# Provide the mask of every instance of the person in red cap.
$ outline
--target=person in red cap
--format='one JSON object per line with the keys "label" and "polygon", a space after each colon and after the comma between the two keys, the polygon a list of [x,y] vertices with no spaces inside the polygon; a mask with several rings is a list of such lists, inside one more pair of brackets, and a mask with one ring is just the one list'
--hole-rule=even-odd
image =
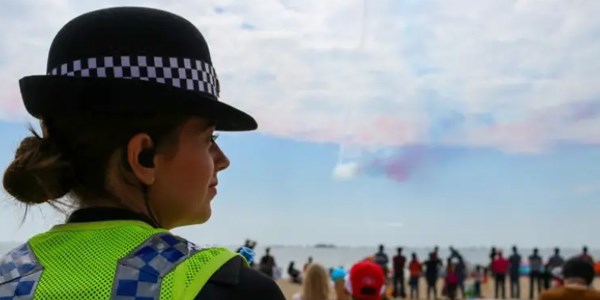
{"label": "person in red cap", "polygon": [[384,299],[385,285],[385,276],[381,267],[377,264],[371,261],[365,260],[354,265],[350,270],[346,284],[346,288],[352,297],[353,300],[380,300]]}

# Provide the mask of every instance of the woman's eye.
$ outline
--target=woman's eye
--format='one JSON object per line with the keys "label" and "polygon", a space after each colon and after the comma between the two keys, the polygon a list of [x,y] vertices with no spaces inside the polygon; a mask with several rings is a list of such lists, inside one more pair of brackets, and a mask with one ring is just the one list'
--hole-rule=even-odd
{"label": "woman's eye", "polygon": [[214,134],[212,135],[211,136],[211,142],[215,142],[218,138],[219,136],[218,134]]}

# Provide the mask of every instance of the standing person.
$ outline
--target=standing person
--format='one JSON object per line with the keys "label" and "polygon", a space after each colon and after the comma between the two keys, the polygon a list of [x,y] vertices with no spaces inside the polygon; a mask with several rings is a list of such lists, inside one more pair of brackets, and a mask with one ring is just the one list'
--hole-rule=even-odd
{"label": "standing person", "polygon": [[398,297],[404,298],[406,297],[405,290],[405,280],[404,271],[406,263],[406,257],[402,253],[404,248],[397,248],[397,254],[393,258],[393,293],[394,297]]}
{"label": "standing person", "polygon": [[440,259],[439,254],[439,246],[435,245],[433,251],[429,254],[432,254],[435,259]]}
{"label": "standing person", "polygon": [[303,267],[303,272],[306,272],[308,268],[313,261],[313,257],[311,257],[313,256],[309,257],[307,263],[305,263],[305,265]]}
{"label": "standing person", "polygon": [[[194,25],[181,17],[161,10],[137,7],[113,7],[83,14],[64,25],[50,45],[46,75],[28,76],[19,81],[26,110],[40,120],[41,134],[34,133],[22,141],[13,160],[4,173],[3,184],[6,191],[18,201],[29,206],[45,203],[52,205],[68,204],[75,209],[63,223],[35,236],[0,259],[0,296],[12,299],[213,299],[285,299],[275,282],[248,268],[242,257],[224,248],[201,248],[169,231],[174,228],[207,222],[211,215],[211,204],[217,193],[217,175],[231,164],[216,142],[215,130],[243,131],[256,129],[257,125],[252,117],[219,101],[219,85],[206,40]],[[173,75],[173,69],[182,71]]]}
{"label": "standing person", "polygon": [[261,259],[259,263],[259,270],[270,278],[274,278],[274,268],[276,267],[276,263],[274,258],[270,253],[270,247],[266,248],[265,254]]}
{"label": "standing person", "polygon": [[520,299],[520,277],[521,257],[518,251],[516,246],[512,246],[512,254],[509,258],[509,270],[510,284],[509,282],[510,290],[510,294],[511,298]]}
{"label": "standing person", "polygon": [[417,257],[417,254],[413,252],[411,256],[412,256],[409,266],[410,277],[409,281],[410,289],[410,299],[419,299],[419,279],[421,275],[422,266]]}
{"label": "standing person", "polygon": [[384,245],[379,245],[379,247],[378,251],[374,256],[374,262],[381,266],[382,269],[386,278],[388,278],[389,270],[388,266],[389,260],[389,259],[385,251]]}
{"label": "standing person", "polygon": [[553,277],[553,275],[556,269],[562,267],[564,263],[564,259],[563,258],[560,254],[560,249],[555,247],[554,251],[554,255],[549,259],[546,267],[546,271],[545,284],[546,289],[550,288],[551,284],[550,283]]}
{"label": "standing person", "polygon": [[447,294],[450,300],[455,300],[456,298],[458,283],[458,276],[456,270],[456,263],[455,263],[451,260],[448,264],[448,269],[445,280]]}
{"label": "standing person", "polygon": [[248,262],[250,267],[253,268],[255,263],[253,258],[255,254],[254,251],[254,247],[256,246],[256,242],[247,239],[242,247],[239,248],[235,251],[243,256],[247,256],[246,259]]}
{"label": "standing person", "polygon": [[431,253],[429,259],[424,263],[425,267],[425,276],[427,283],[427,297],[429,300],[432,293],[435,300],[438,294],[437,291],[437,283],[439,276],[439,272],[441,265],[442,267],[442,263],[437,256],[433,253]]}
{"label": "standing person", "polygon": [[454,261],[455,262],[456,274],[458,278],[457,287],[456,289],[461,291],[461,294],[464,299],[465,295],[465,287],[464,282],[466,279],[466,267],[464,263],[463,259],[461,255],[453,246],[449,246],[449,250],[450,254],[447,260],[447,267],[449,268],[451,263]]}
{"label": "standing person", "polygon": [[490,267],[492,263],[496,258],[497,256],[497,251],[496,247],[492,247],[490,251],[489,258],[490,256]]}
{"label": "standing person", "polygon": [[250,250],[250,240],[248,239],[246,239],[243,246],[238,248],[236,251],[237,253],[241,252],[243,248],[249,248]]}
{"label": "standing person", "polygon": [[540,256],[537,248],[535,248],[532,255],[529,256],[529,260],[530,272],[529,276],[530,278],[530,299],[534,299],[534,285],[537,284],[538,296],[541,294],[543,281],[542,274],[542,265],[543,267],[542,257]]}
{"label": "standing person", "polygon": [[592,284],[595,276],[593,265],[586,259],[579,256],[568,260],[564,265],[563,269],[564,285],[560,287],[554,288],[544,292],[539,299],[544,300],[600,300],[600,292],[592,288]]}
{"label": "standing person", "polygon": [[592,256],[588,253],[588,249],[586,245],[585,247],[584,245],[582,253],[580,256],[588,261],[593,265],[594,264],[594,260]]}
{"label": "standing person", "polygon": [[329,299],[330,293],[329,275],[325,268],[319,264],[311,264],[308,268],[304,277],[301,293],[295,294],[292,298],[292,300],[325,300]]}
{"label": "standing person", "polygon": [[472,275],[474,283],[474,297],[477,298],[481,298],[482,296],[481,290],[481,286],[483,278],[483,271],[481,266],[477,265]]}
{"label": "standing person", "polygon": [[366,260],[356,264],[350,269],[347,282],[346,280],[346,287],[353,300],[384,300],[386,278],[383,273],[381,266],[368,260]]}
{"label": "standing person", "polygon": [[452,247],[454,246],[449,246],[449,253],[450,253],[447,259],[447,265],[450,266],[451,261],[453,258],[457,258],[458,254],[456,250]]}
{"label": "standing person", "polygon": [[462,298],[466,298],[465,283],[467,276],[466,264],[463,258],[459,253],[457,257],[456,272],[458,280],[457,285],[457,289],[460,290]]}
{"label": "standing person", "polygon": [[509,268],[509,261],[503,257],[502,251],[497,251],[497,258],[493,261],[492,266],[492,272],[494,273],[495,283],[495,298],[499,298],[501,293],[503,299],[506,299],[505,286],[505,282],[506,274]]}

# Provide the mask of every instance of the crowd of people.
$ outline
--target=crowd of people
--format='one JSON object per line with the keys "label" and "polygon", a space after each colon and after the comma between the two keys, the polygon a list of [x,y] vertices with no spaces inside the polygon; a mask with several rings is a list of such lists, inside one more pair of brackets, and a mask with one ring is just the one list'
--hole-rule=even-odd
{"label": "crowd of people", "polygon": [[[411,253],[410,260],[404,255],[404,248],[397,248],[397,252],[390,260],[382,244],[374,255],[359,262],[347,271],[342,268],[332,268],[328,271],[311,257],[301,270],[291,261],[286,272],[293,283],[302,284],[302,292],[295,296],[294,300],[321,299],[331,299],[322,295],[335,294],[338,300],[355,299],[371,300],[399,298],[406,299],[420,299],[421,293],[419,286],[420,280],[425,279],[427,299],[439,299],[443,297],[450,299],[476,299],[485,297],[521,299],[521,278],[525,276],[529,281],[529,299],[595,299],[600,299],[600,292],[589,289],[596,274],[593,257],[589,253],[587,247],[583,247],[582,253],[566,261],[560,253],[560,249],[556,248],[551,256],[545,261],[536,248],[525,260],[521,255],[516,246],[512,247],[510,255],[506,256],[501,249],[491,248],[489,264],[470,266],[459,251],[450,246],[450,255],[443,261],[439,253],[439,247],[434,247],[425,260],[421,261],[416,253]],[[273,271],[276,267],[275,260],[267,247],[266,254],[259,260],[258,269],[266,275],[273,277]],[[493,282],[493,295],[483,295],[482,286]],[[573,298],[571,292],[589,291],[589,295],[578,294]],[[575,283],[587,289],[573,288]],[[443,289],[437,289],[441,280]],[[510,295],[506,294],[507,286]]]}

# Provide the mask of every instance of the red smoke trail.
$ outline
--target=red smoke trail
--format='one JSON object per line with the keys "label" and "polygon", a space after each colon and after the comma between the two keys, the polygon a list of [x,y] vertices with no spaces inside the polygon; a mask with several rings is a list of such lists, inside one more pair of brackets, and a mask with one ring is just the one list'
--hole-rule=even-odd
{"label": "red smoke trail", "polygon": [[403,182],[411,178],[413,175],[423,163],[425,151],[424,147],[409,147],[388,157],[375,159],[362,167],[360,170],[367,174],[378,175],[383,175],[397,182]]}

